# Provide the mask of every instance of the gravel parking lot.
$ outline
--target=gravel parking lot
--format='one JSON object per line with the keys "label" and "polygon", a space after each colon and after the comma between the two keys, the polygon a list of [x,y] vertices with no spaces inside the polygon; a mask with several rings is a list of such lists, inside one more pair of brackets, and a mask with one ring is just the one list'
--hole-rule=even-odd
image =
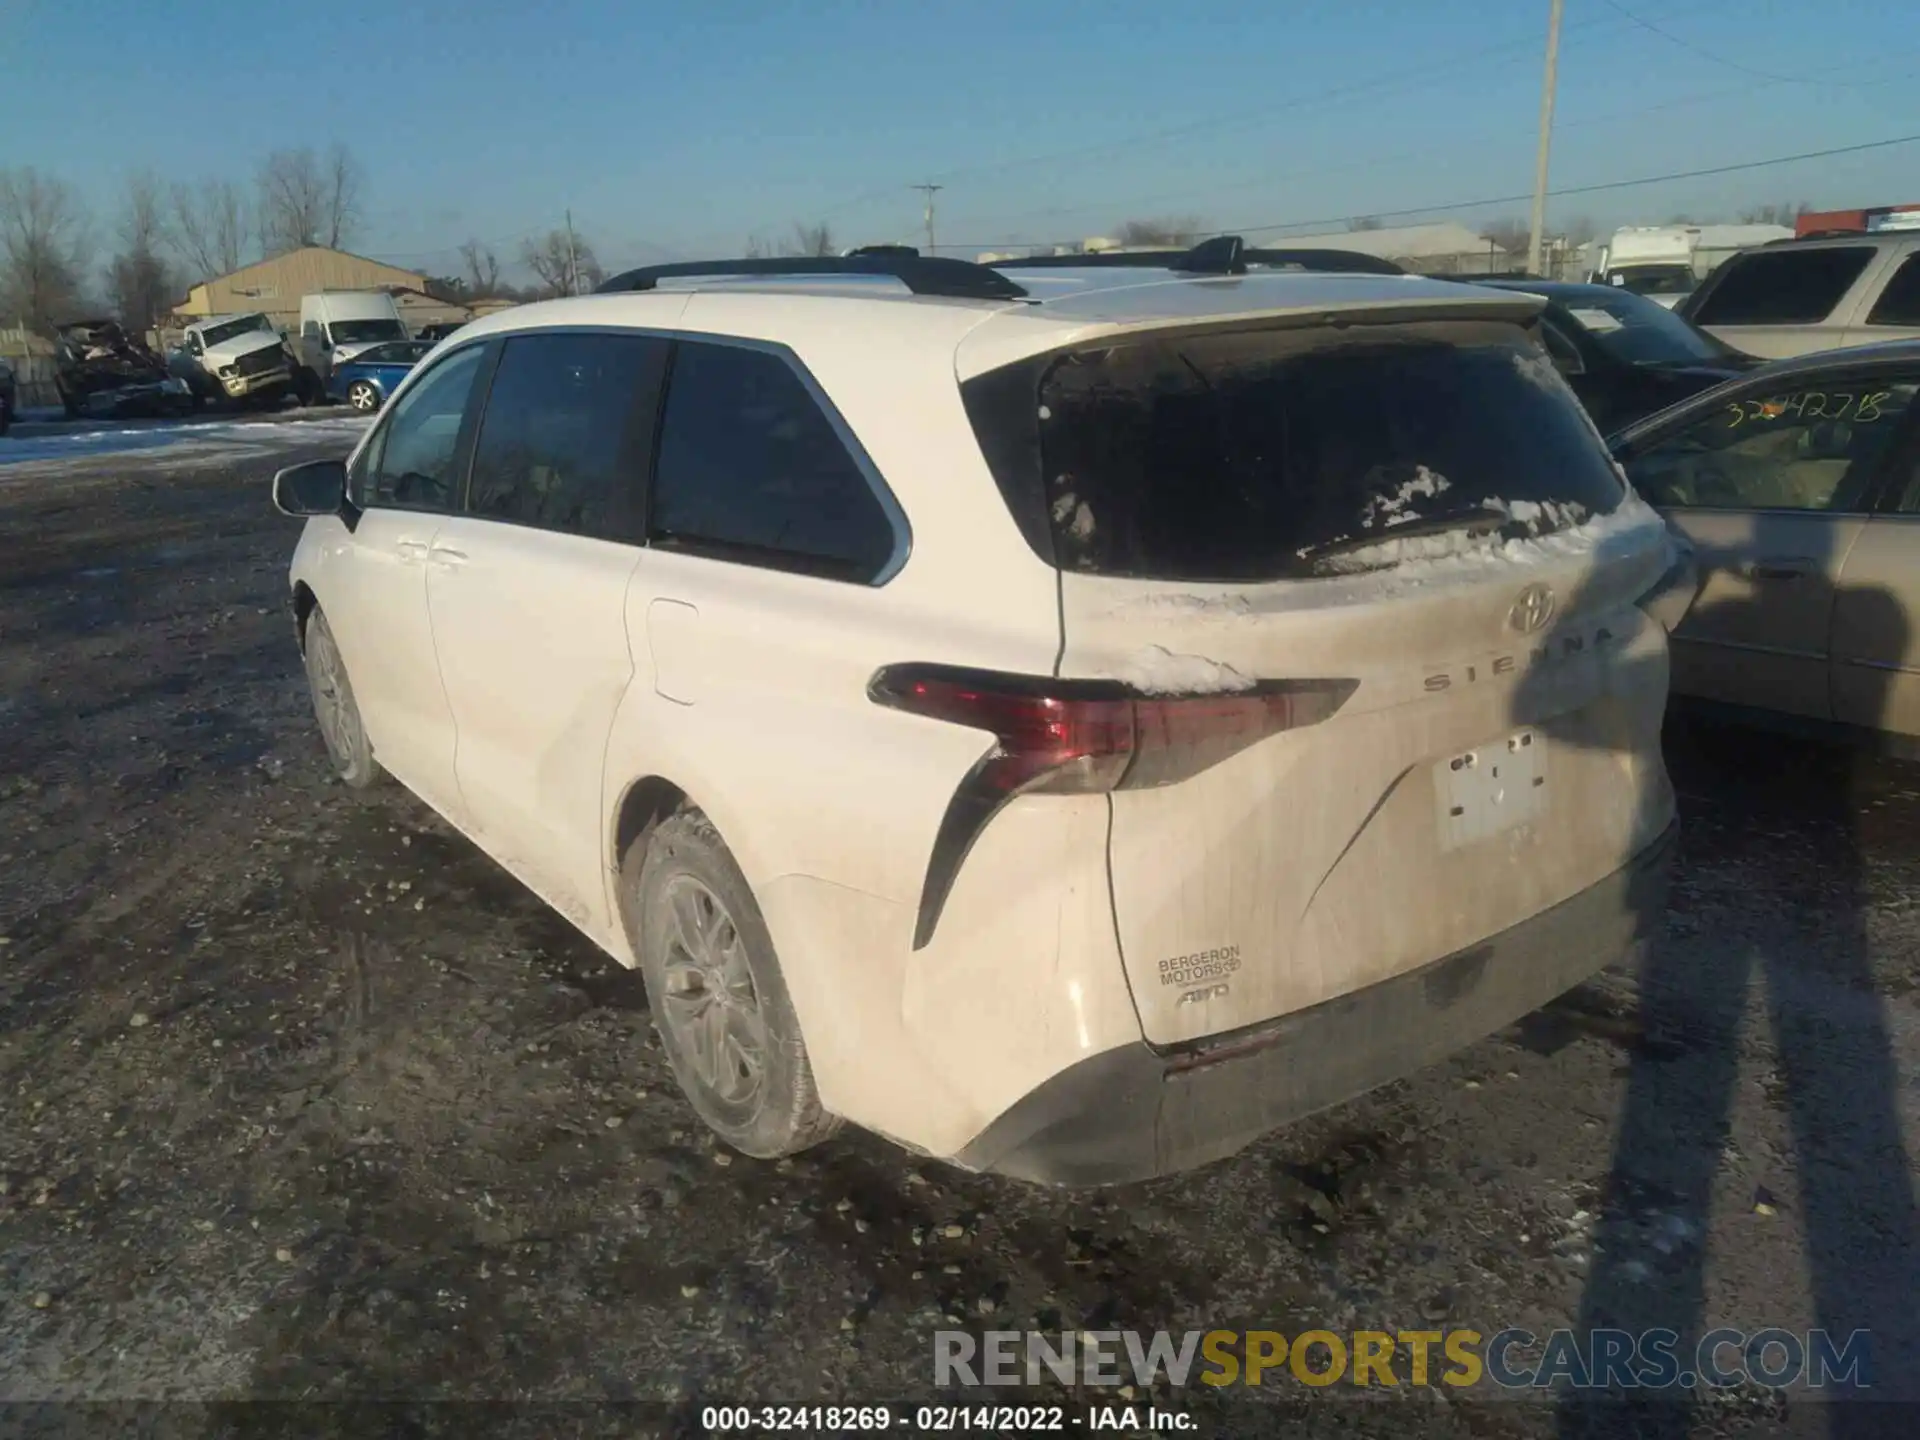
{"label": "gravel parking lot", "polygon": [[[638,984],[398,787],[353,796],[328,778],[283,597],[295,526],[271,512],[264,481],[275,465],[344,449],[354,424],[334,417],[108,445],[0,439],[0,1364],[0,1395],[25,1399],[652,1400],[685,1419],[712,1402],[925,1397],[936,1328],[1355,1329],[1596,1325],[1871,1330],[1877,1389],[1920,1397],[1920,1249],[1912,1158],[1920,1151],[1920,768],[1726,730],[1675,727],[1670,747],[1686,823],[1667,936],[1646,976],[1613,974],[1457,1058],[1187,1177],[1107,1192],[1063,1195],[954,1171],[856,1134],[779,1165],[716,1150],[672,1085]],[[1791,1422],[1838,1433],[1920,1434],[1905,1406],[1822,1407],[1747,1384],[1646,1411],[1418,1390],[1313,1392],[1307,1433],[1726,1434]],[[1303,1390],[1161,1395],[1223,1434],[1268,1433]]]}

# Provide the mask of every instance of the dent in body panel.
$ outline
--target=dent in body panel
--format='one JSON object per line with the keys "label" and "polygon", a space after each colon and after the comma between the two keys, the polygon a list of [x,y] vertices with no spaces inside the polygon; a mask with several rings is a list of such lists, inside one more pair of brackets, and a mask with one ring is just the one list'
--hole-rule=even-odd
{"label": "dent in body panel", "polygon": [[901,1017],[916,1046],[970,1103],[968,1122],[977,1131],[1035,1086],[1089,1055],[1141,1039],[1140,1024],[1123,970],[1113,923],[1107,861],[1109,806],[1102,796],[1041,796],[1016,799],[985,829],[956,880],[940,925],[926,947],[908,956]]}

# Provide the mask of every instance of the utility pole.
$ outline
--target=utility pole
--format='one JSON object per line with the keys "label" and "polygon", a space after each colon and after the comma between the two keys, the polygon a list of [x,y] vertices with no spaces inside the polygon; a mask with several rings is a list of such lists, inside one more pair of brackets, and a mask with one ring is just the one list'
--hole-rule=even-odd
{"label": "utility pole", "polygon": [[[565,211],[565,218],[568,246],[567,294],[571,295],[579,295],[579,279],[575,233],[572,225],[570,207]],[[1556,8],[1560,0],[1555,0]]]}
{"label": "utility pole", "polygon": [[932,255],[935,250],[935,193],[946,187],[933,183],[922,183],[908,187],[925,193],[925,205],[924,220],[927,244],[927,254]]}
{"label": "utility pole", "polygon": [[1557,56],[1564,0],[1551,0],[1550,17],[1545,62],[1545,72],[1540,112],[1538,151],[1531,217],[1528,259],[1528,273],[1539,275],[1541,267],[1552,127],[1557,75]]}

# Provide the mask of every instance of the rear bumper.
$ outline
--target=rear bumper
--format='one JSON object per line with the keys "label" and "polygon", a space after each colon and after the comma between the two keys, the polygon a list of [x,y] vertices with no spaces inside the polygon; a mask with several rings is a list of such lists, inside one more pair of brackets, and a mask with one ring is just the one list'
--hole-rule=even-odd
{"label": "rear bumper", "polygon": [[959,1164],[1047,1184],[1087,1187],[1145,1179],[1222,1159],[1278,1127],[1410,1073],[1519,1019],[1617,961],[1636,955],[1659,928],[1677,823],[1624,867],[1582,892],[1478,945],[1408,973],[1254,1028],[1211,1039],[1203,1045],[1162,1052],[1142,1042],[1097,1054],[1062,1072],[1011,1107],[954,1158]]}

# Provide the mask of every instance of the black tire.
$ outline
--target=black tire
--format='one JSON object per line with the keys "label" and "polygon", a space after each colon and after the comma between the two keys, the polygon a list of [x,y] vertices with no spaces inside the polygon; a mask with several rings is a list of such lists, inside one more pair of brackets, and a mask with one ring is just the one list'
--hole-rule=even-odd
{"label": "black tire", "polygon": [[385,773],[374,756],[359,713],[343,659],[322,611],[316,609],[308,619],[305,637],[305,664],[316,717],[333,769],[344,785],[361,791],[375,784]]}
{"label": "black tire", "polygon": [[347,392],[347,404],[358,413],[372,414],[378,411],[383,402],[378,387],[366,380],[355,380],[349,386]]}
{"label": "black tire", "polygon": [[[799,1152],[832,1137],[842,1122],[822,1109],[805,1045],[764,919],[737,864],[705,815],[683,808],[629,848],[621,865],[621,914],[646,985],[654,1021],[676,1079],[696,1112],[725,1143],[751,1157],[771,1159]],[[681,940],[683,919],[691,912],[714,938],[736,977],[731,984],[716,983],[710,966],[700,986],[690,986],[690,972],[703,970],[699,960]],[[705,1025],[709,1037],[715,1024],[721,1031],[718,1043],[705,1052],[695,1037]],[[745,1058],[757,1034],[759,1064],[749,1081]],[[697,896],[703,892],[716,906],[701,912]]]}

